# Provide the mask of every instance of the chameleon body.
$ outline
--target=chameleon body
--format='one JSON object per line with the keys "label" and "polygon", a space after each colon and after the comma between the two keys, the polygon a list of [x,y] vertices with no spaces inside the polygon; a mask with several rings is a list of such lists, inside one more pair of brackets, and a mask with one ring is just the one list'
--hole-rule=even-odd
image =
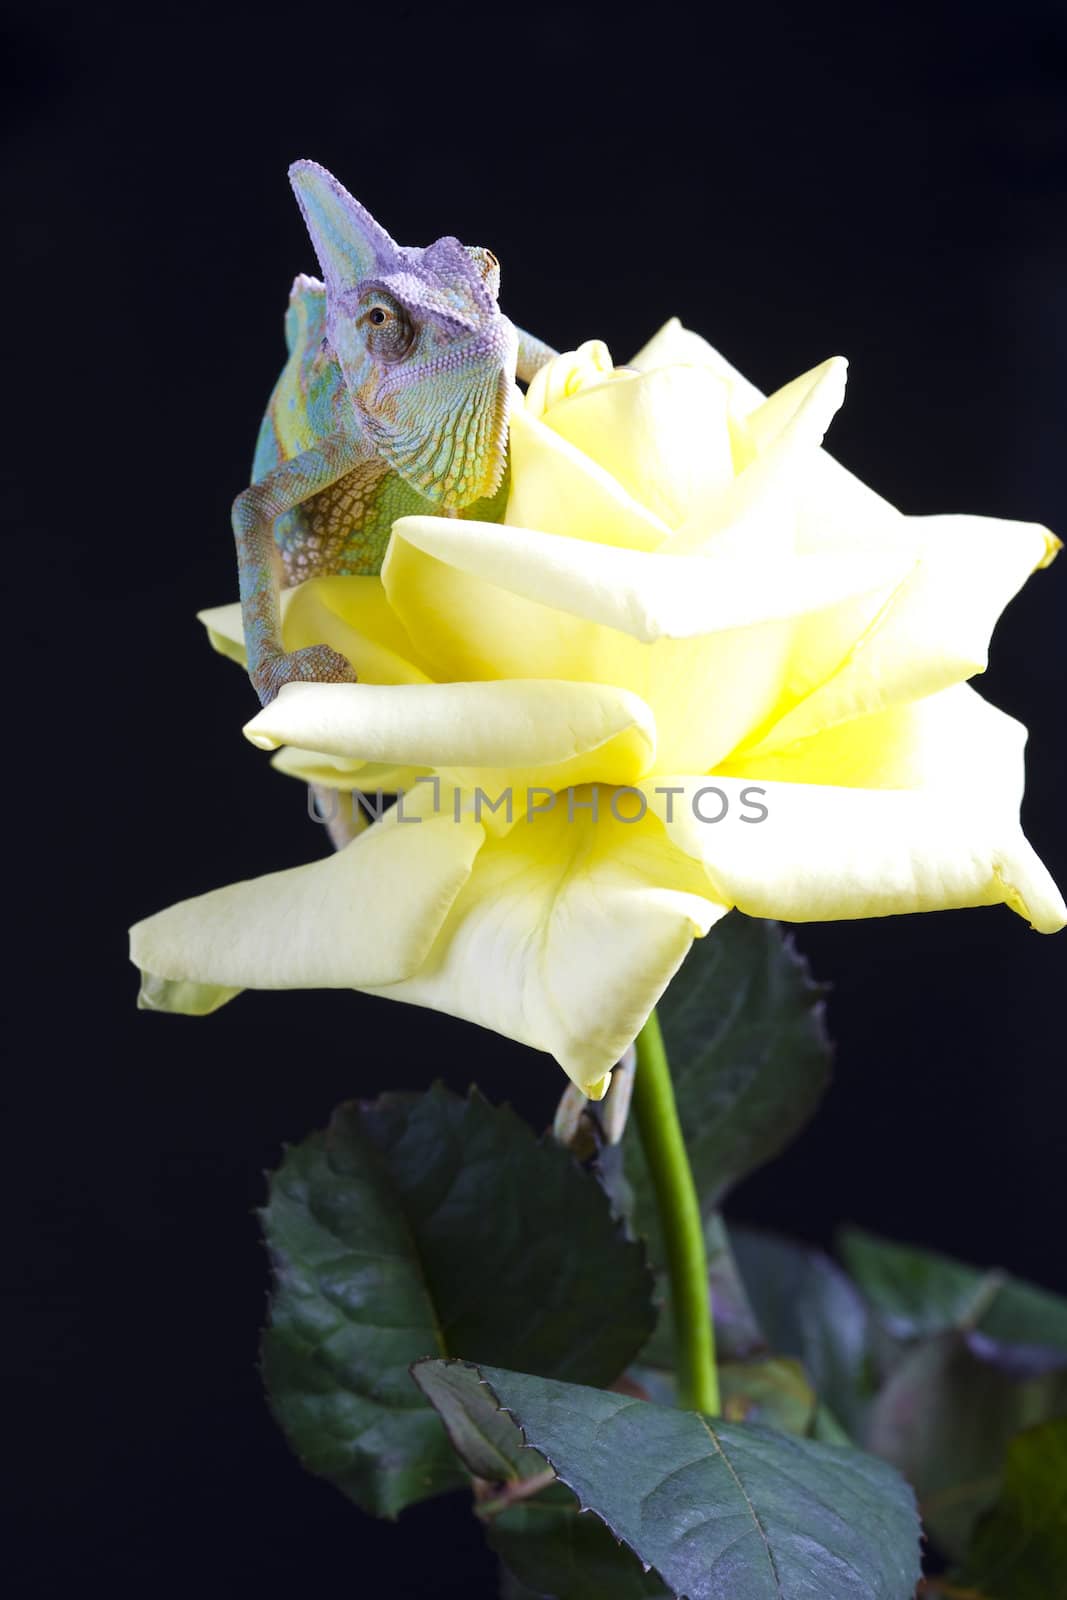
{"label": "chameleon body", "polygon": [[354,674],[345,659],[323,645],[287,654],[281,645],[278,602],[280,576],[291,585],[317,575],[379,572],[393,521],[401,515],[437,512],[499,521],[506,499],[508,409],[515,376],[528,380],[555,352],[514,327],[498,308],[499,267],[490,252],[445,237],[425,249],[400,248],[324,168],[298,161],[289,173],[326,281],[300,275],[293,284],[286,321],[288,359],[273,392],[257,440],[250,487],[237,497],[233,513],[250,677],[265,705],[285,682],[297,680],[352,681]]}
{"label": "chameleon body", "polygon": [[[411,485],[376,454],[274,522],[274,537],[288,586],[315,576],[376,574],[380,569],[394,519],[408,514],[431,514],[438,509],[433,500]],[[252,483],[261,483],[280,465],[313,447],[341,400],[334,390],[343,382],[338,365],[326,343],[326,290],[321,281],[299,274],[292,287],[285,328],[289,358],[274,389],[260,428],[252,468]],[[495,496],[475,502],[459,514],[484,520],[499,520],[506,495],[506,473]]]}

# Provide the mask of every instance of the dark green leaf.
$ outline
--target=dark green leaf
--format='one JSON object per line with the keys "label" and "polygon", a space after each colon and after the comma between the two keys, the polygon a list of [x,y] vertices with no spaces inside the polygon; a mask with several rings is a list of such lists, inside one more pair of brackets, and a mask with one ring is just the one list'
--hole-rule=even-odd
{"label": "dark green leaf", "polygon": [[544,1591],[535,1591],[522,1584],[501,1561],[500,1567],[499,1600],[558,1600]]}
{"label": "dark green leaf", "polygon": [[493,1519],[486,1532],[490,1545],[527,1592],[560,1600],[665,1600],[671,1593],[654,1572],[645,1573],[634,1552],[617,1542],[602,1521],[589,1514],[580,1514],[575,1495],[559,1482],[532,1499],[517,1504]]}
{"label": "dark green leaf", "polygon": [[1049,1369],[1029,1351],[998,1346],[982,1336],[953,1331],[932,1336],[907,1352],[879,1394],[868,1415],[863,1444],[902,1470],[916,1489],[927,1529],[943,1551],[956,1559],[963,1555],[978,1515],[996,1500],[1008,1441],[1020,1430],[1044,1419],[1067,1413],[1067,1364]]}
{"label": "dark green leaf", "polygon": [[[775,1155],[808,1120],[828,1080],[830,1052],[823,1025],[821,990],[812,983],[806,965],[774,922],[747,918],[735,911],[722,920],[707,939],[697,942],[660,1003],[659,1010],[687,1146],[705,1219],[709,1218],[730,1186]],[[626,1173],[634,1191],[635,1227],[648,1238],[653,1262],[663,1261],[650,1182],[633,1118],[624,1141]]]}
{"label": "dark green leaf", "polygon": [[[475,1477],[492,1482],[499,1500],[482,1498],[478,1513],[486,1518],[489,1543],[506,1564],[508,1581],[503,1587],[503,1594],[549,1596],[553,1600],[619,1600],[668,1594],[661,1583],[645,1575],[634,1554],[620,1545],[597,1519],[579,1515],[574,1494],[557,1482],[527,1498],[531,1479],[543,1474],[545,1458],[522,1442],[522,1434],[484,1386],[472,1386],[466,1365],[430,1361],[414,1365],[413,1376],[437,1410],[458,1455]],[[519,1498],[509,1505],[506,1498],[519,1487]]]}
{"label": "dark green leaf", "polygon": [[733,1227],[729,1236],[744,1285],[759,1323],[773,1351],[800,1359],[819,1398],[852,1437],[857,1437],[864,1412],[876,1386],[869,1314],[858,1292],[831,1259],[817,1250],[760,1231]]}
{"label": "dark green leaf", "polygon": [[[486,1389],[473,1393],[466,1379],[466,1368],[455,1364],[413,1365],[411,1374],[416,1384],[427,1396],[440,1418],[455,1452],[475,1477],[498,1486],[514,1485],[542,1473],[546,1464],[543,1457],[523,1444],[521,1436],[505,1413],[501,1412]],[[432,1380],[432,1393],[424,1389],[424,1378]]]}
{"label": "dark green leaf", "polygon": [[1067,1593],[1067,1420],[1060,1419],[1026,1431],[1012,1441],[1008,1451],[1002,1491],[995,1507],[981,1522],[965,1564],[955,1583],[983,1600],[1062,1600]]}
{"label": "dark green leaf", "polygon": [[[609,1392],[463,1363],[473,1397],[483,1383],[514,1420],[527,1443],[541,1452],[580,1502],[661,1576],[673,1595],[700,1600],[910,1600],[919,1576],[918,1523],[911,1490],[887,1465],[855,1451],[798,1439],[748,1424],[724,1423]],[[420,1363],[420,1382],[431,1393],[435,1374],[445,1362]]]}
{"label": "dark green leaf", "polygon": [[893,1333],[904,1338],[946,1331],[952,1328],[976,1328],[999,1342],[1049,1346],[1067,1353],[1067,1300],[996,1270],[983,1272],[940,1254],[890,1242],[857,1229],[843,1230],[839,1248],[849,1271]]}
{"label": "dark green leaf", "polygon": [[502,1562],[500,1568],[499,1600],[555,1600],[552,1596],[532,1590],[520,1583]]}
{"label": "dark green leaf", "polygon": [[598,1185],[557,1146],[540,1142],[508,1108],[495,1109],[476,1094],[465,1100],[437,1087],[424,1096],[385,1096],[373,1104],[342,1107],[327,1130],[291,1150],[274,1178],[263,1218],[276,1272],[272,1320],[264,1339],[264,1368],[275,1414],[305,1465],[332,1480],[365,1509],[384,1515],[464,1481],[437,1417],[410,1382],[408,1367],[419,1356],[457,1352],[594,1384],[612,1381],[646,1339],[652,1322],[651,1281],[640,1246],[625,1240]]}

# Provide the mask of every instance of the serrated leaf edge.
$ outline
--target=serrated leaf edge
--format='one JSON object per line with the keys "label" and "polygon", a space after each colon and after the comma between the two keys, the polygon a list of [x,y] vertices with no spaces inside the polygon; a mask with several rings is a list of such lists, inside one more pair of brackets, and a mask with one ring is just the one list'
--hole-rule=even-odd
{"label": "serrated leaf edge", "polygon": [[[476,1375],[479,1384],[487,1390],[497,1409],[508,1416],[520,1434],[524,1447],[534,1450],[545,1459],[558,1481],[574,1495],[578,1505],[578,1514],[590,1513],[600,1521],[618,1545],[633,1554],[645,1574],[654,1571],[657,1578],[677,1600],[688,1600],[687,1596],[678,1594],[658,1570],[653,1568],[627,1540],[617,1532],[605,1516],[594,1507],[583,1503],[579,1491],[563,1474],[545,1450],[531,1443],[524,1426],[511,1409],[504,1405],[477,1363],[466,1361],[461,1358],[446,1358],[447,1364],[460,1366]],[[422,1365],[423,1361],[413,1362],[411,1368],[413,1377],[415,1367]],[[635,1400],[633,1404],[644,1404]]]}

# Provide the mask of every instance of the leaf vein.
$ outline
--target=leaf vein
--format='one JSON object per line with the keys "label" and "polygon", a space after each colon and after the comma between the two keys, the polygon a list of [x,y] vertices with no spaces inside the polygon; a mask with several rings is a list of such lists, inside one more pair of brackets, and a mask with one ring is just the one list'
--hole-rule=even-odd
{"label": "leaf vein", "polygon": [[756,1509],[733,1465],[713,1431],[702,1416],[698,1416],[698,1420],[704,1429],[742,1496],[761,1538],[774,1583],[778,1594],[784,1598],[785,1593],[769,1538]]}

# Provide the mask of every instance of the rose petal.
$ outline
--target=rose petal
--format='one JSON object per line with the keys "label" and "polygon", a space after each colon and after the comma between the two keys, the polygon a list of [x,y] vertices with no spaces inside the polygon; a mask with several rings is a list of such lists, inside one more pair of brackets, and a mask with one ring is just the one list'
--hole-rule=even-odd
{"label": "rose petal", "polygon": [[375,992],[457,1015],[553,1054],[582,1090],[596,1099],[607,1088],[606,1075],[640,1028],[692,944],[723,914],[704,877],[673,845],[655,818],[621,824],[610,815],[610,790],[599,792],[600,821],[596,824],[581,806],[593,791],[577,791],[570,818],[562,796],[550,813],[534,814],[503,837],[487,841],[466,888],[457,899],[427,962],[410,979]]}
{"label": "rose petal", "polygon": [[[457,823],[450,814],[433,815],[431,791],[421,789],[405,801],[405,814],[421,819],[405,826],[396,808],[335,856],[225,887],[175,905],[131,928],[131,959],[150,977],[177,984],[239,989],[360,987],[397,981],[418,970],[469,873],[486,831],[469,817]],[[174,989],[171,1003],[180,1002],[182,990]]]}
{"label": "rose petal", "polygon": [[963,784],[973,784],[985,799],[995,793],[998,803],[1016,812],[1022,799],[1024,774],[1022,755],[1026,740],[1026,727],[983,699],[969,684],[959,684],[914,703],[897,706],[843,723],[773,753],[736,755],[717,769],[719,774],[759,781],[819,784],[845,788],[946,789],[957,792]]}
{"label": "rose petal", "polygon": [[576,349],[559,353],[538,370],[523,396],[519,392],[519,403],[528,415],[542,419],[548,410],[564,399],[586,387],[615,379],[620,371],[614,364],[608,346],[601,340],[594,339],[586,341]]}
{"label": "rose petal", "polygon": [[782,567],[796,558],[798,512],[824,435],[844,399],[848,362],[835,356],[785,386],[760,408],[750,429],[746,426],[738,456],[740,469],[726,490],[693,502],[688,518],[664,548],[671,555],[700,552],[722,559],[728,554],[761,562],[765,573]]}
{"label": "rose petal", "polygon": [[990,636],[1000,613],[1035,568],[1048,564],[1059,543],[1041,526],[968,516],[899,518],[899,536],[872,541],[867,548],[916,553],[917,561],[885,606],[874,608],[868,596],[837,612],[831,629],[801,624],[793,643],[794,685],[798,692],[808,683],[802,699],[761,735],[753,755],[783,748],[842,721],[929,695],[986,669]]}
{"label": "rose petal", "polygon": [[[429,681],[422,660],[387,598],[378,576],[318,577],[280,593],[283,646],[290,651],[325,642],[352,662],[362,683],[419,683]],[[212,646],[244,666],[246,661],[240,603],[200,611],[198,618],[207,627]]]}
{"label": "rose petal", "polygon": [[138,1009],[151,1010],[195,1016],[209,1015],[242,992],[239,988],[229,988],[160,978],[146,971],[143,976],[137,1002]]}
{"label": "rose petal", "polygon": [[511,477],[505,524],[538,528],[595,544],[609,544],[636,550],[655,550],[669,536],[670,528],[655,512],[637,501],[611,472],[539,419],[517,408],[510,423]]}
{"label": "rose petal", "polygon": [[[901,570],[891,562],[800,563],[786,554],[769,574],[764,561],[737,555],[673,557],[596,547],[537,532],[430,518],[397,523],[383,575],[389,598],[442,680],[544,677],[618,685],[640,695],[656,716],[659,768],[705,771],[780,713],[786,663],[798,612],[807,604],[828,609],[850,596],[849,586],[879,586],[872,604],[876,608]],[[633,637],[687,626],[708,629],[699,639],[660,638],[650,646]]]}
{"label": "rose petal", "polygon": [[678,363],[708,367],[726,381],[733,397],[734,407],[740,415],[750,412],[763,402],[765,396],[700,335],[685,327],[678,317],[668,320],[628,364],[641,371],[652,371],[662,367]]}
{"label": "rose petal", "polygon": [[[663,778],[641,784],[679,845],[705,862],[715,896],[751,915],[798,921],[831,920],[1006,903],[1041,932],[1055,932],[1067,922],[1067,908],[1050,876],[1021,833],[1017,812],[1023,784],[1022,748],[1026,730],[966,689],[915,706],[856,730],[858,749],[842,734],[825,736],[794,754],[794,783],[765,777],[757,766],[744,777],[722,774],[706,779]],[[910,787],[846,787],[828,780],[836,776],[877,783],[906,782]],[[879,753],[877,738],[895,721],[893,749]],[[756,805],[766,807],[767,817],[757,821]],[[789,772],[787,759],[771,770]],[[699,789],[708,791],[693,810]]]}
{"label": "rose petal", "polygon": [[769,572],[756,550],[746,556],[732,549],[719,556],[713,546],[702,556],[647,553],[598,546],[525,528],[420,516],[397,519],[383,575],[386,591],[402,618],[410,611],[398,546],[406,545],[468,577],[479,578],[529,600],[627,634],[647,644],[663,638],[689,638],[792,617],[837,604],[842,598],[897,584],[910,560],[891,553],[825,559],[817,555],[784,560]]}
{"label": "rose petal", "polygon": [[[874,530],[897,515],[891,505],[825,451],[819,451],[812,468],[811,491],[807,504],[812,526],[825,539],[833,528],[847,546],[852,528]],[[673,318],[669,320],[630,363],[645,371],[676,361],[705,366],[727,383],[731,397],[731,411],[735,421],[742,422],[767,403],[764,394],[708,342]],[[801,526],[804,531],[804,508],[801,509]]]}
{"label": "rose petal", "polygon": [[317,784],[347,793],[354,791],[372,794],[394,795],[412,788],[418,778],[428,774],[428,768],[347,759],[293,746],[283,746],[272,758],[271,764],[276,770],[305,782]]}
{"label": "rose petal", "polygon": [[[544,417],[548,427],[605,469],[642,505],[651,508],[671,529],[679,526],[695,507],[723,494],[734,478],[725,384],[707,368],[676,366],[642,374],[634,373],[586,387],[550,408]],[[510,521],[551,531],[565,531],[529,515],[508,516]]]}
{"label": "rose petal", "polygon": [[265,750],[286,744],[352,760],[430,767],[474,780],[478,771],[496,771],[502,782],[562,784],[589,779],[575,776],[575,763],[582,759],[582,771],[603,782],[628,783],[652,769],[657,736],[653,716],[642,700],[625,689],[583,682],[515,681],[388,686],[292,683],[244,727],[247,738]]}

